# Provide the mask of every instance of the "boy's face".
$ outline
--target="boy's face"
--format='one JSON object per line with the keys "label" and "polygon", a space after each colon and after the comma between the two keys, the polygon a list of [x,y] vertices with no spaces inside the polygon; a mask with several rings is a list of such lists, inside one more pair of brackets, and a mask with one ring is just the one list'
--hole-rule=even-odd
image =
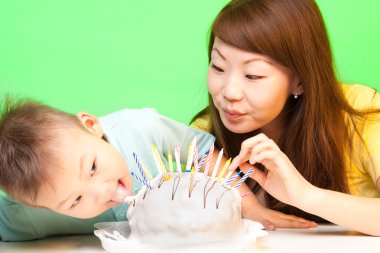
{"label": "boy's face", "polygon": [[55,146],[53,151],[54,161],[47,169],[50,177],[49,183],[43,185],[39,192],[35,205],[48,208],[53,211],[63,214],[79,218],[90,218],[100,214],[119,203],[112,201],[118,187],[123,186],[131,193],[132,183],[127,164],[120,152],[102,138],[103,132],[101,127],[97,118],[91,115],[84,113],[79,113],[78,116],[86,130],[75,127],[58,130],[58,136],[57,141],[52,142]]}

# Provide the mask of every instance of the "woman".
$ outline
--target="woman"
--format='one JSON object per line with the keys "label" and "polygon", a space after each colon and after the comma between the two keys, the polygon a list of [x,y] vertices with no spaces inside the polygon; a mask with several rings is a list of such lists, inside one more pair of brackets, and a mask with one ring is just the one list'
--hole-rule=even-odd
{"label": "woman", "polygon": [[298,216],[318,222],[328,221],[374,235],[380,235],[380,216],[376,213],[380,205],[380,174],[380,136],[377,132],[380,126],[380,97],[375,91],[360,85],[349,86],[340,84],[334,72],[332,55],[324,21],[314,0],[237,0],[231,2],[219,13],[212,27],[209,48],[210,67],[208,73],[209,106],[194,117],[193,125],[208,131],[216,136],[218,148],[224,148],[227,156],[236,157],[229,168],[234,169],[238,167],[245,171],[254,164],[255,169],[251,176],[254,180],[249,184],[268,208]]}

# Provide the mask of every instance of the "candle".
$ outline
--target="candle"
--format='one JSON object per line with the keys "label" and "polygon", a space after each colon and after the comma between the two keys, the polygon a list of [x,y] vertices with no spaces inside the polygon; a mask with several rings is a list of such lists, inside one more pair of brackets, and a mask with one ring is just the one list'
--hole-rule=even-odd
{"label": "candle", "polygon": [[193,141],[191,143],[189,148],[187,162],[186,167],[186,171],[190,172],[192,163],[193,161],[194,152],[194,148],[196,144],[196,137],[194,137]]}
{"label": "candle", "polygon": [[199,171],[202,167],[204,162],[207,155],[206,153],[204,154],[203,155],[199,163],[198,167],[198,171],[196,172],[200,172]]}
{"label": "candle", "polygon": [[221,160],[223,155],[223,148],[222,148],[219,153],[216,163],[213,170],[211,178],[214,179],[217,173],[220,163]]}
{"label": "candle", "polygon": [[241,187],[240,186],[247,178],[253,171],[254,169],[254,167],[251,167],[247,172],[238,182],[234,187],[235,188]]}
{"label": "candle", "polygon": [[211,163],[211,159],[213,155],[214,148],[214,144],[213,143],[209,150],[207,157],[206,162],[204,173],[204,175],[206,175],[207,177],[208,173]]}
{"label": "candle", "polygon": [[135,162],[136,163],[141,175],[143,180],[147,182],[149,181],[148,177],[144,171],[138,158],[136,154],[133,151],[133,155]]}
{"label": "candle", "polygon": [[226,176],[223,181],[226,182],[231,176],[234,171],[229,171],[227,175]]}
{"label": "candle", "polygon": [[194,159],[193,159],[195,171],[198,172],[199,170],[198,155],[198,150],[196,146],[194,148]]}
{"label": "candle", "polygon": [[148,177],[150,181],[151,180],[153,179],[153,177],[149,171],[149,169],[148,171],[142,161],[140,161],[141,166]]}
{"label": "candle", "polygon": [[168,155],[169,165],[169,170],[172,175],[173,172],[173,168],[172,155],[170,151],[169,151]]}
{"label": "candle", "polygon": [[132,170],[131,174],[135,179],[146,186],[147,188],[152,189],[152,187],[148,184],[149,183],[145,181],[137,175]]}
{"label": "candle", "polygon": [[194,174],[194,168],[192,168],[191,171],[190,177],[189,192],[191,192],[193,188],[194,182],[194,176],[195,172]]}
{"label": "candle", "polygon": [[231,162],[231,157],[225,164],[220,172],[218,176],[217,181],[221,181],[221,180],[225,173]]}
{"label": "candle", "polygon": [[226,181],[225,182],[226,185],[228,185],[234,181],[241,173],[241,171],[239,171],[235,173],[234,176],[233,176],[229,179]]}
{"label": "candle", "polygon": [[153,145],[153,153],[157,167],[158,167],[159,171],[161,171],[160,175],[161,174],[166,175],[167,173],[166,169],[161,158],[157,149],[155,145]]}
{"label": "candle", "polygon": [[180,159],[180,148],[178,145],[175,150],[175,154],[176,166],[176,170],[180,175],[182,172],[182,171]]}

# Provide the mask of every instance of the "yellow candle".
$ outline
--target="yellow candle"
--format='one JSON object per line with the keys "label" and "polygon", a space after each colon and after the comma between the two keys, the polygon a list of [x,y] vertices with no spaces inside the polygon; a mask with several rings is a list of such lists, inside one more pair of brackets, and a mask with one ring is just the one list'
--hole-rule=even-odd
{"label": "yellow candle", "polygon": [[231,157],[225,164],[220,172],[218,176],[217,181],[221,181],[221,180],[225,173],[227,169],[231,162]]}
{"label": "yellow candle", "polygon": [[173,173],[173,168],[172,155],[170,151],[169,151],[168,155],[169,165],[169,169],[170,173]]}

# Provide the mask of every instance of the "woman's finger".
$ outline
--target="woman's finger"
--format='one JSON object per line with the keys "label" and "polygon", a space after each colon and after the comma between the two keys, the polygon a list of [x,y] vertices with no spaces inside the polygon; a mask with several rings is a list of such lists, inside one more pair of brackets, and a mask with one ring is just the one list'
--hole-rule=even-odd
{"label": "woman's finger", "polygon": [[261,143],[268,141],[270,139],[264,134],[260,134],[258,135],[253,137],[246,140],[242,142],[241,147],[241,149],[239,155],[234,158],[231,163],[228,169],[229,171],[234,170],[241,164],[249,160],[251,156],[251,154],[252,148]]}

